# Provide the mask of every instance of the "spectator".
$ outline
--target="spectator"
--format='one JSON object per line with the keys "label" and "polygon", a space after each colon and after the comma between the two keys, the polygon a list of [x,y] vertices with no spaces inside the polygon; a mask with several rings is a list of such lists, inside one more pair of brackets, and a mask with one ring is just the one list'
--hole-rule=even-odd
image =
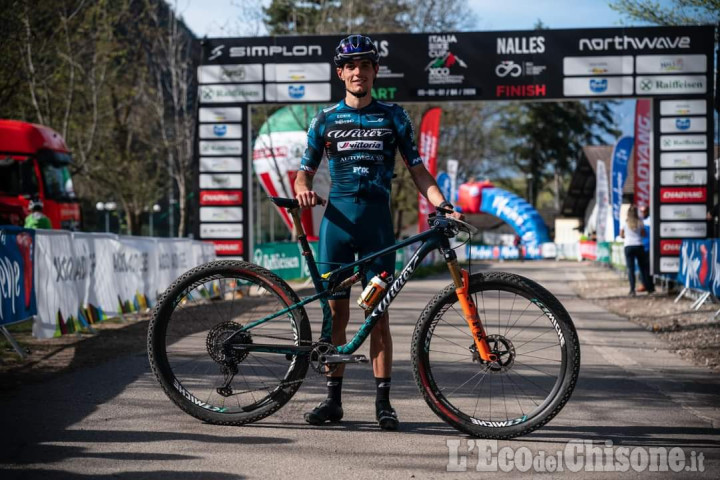
{"label": "spectator", "polygon": [[635,268],[636,260],[639,267],[641,281],[648,293],[654,293],[654,287],[649,280],[649,268],[647,257],[644,252],[642,239],[645,234],[644,226],[638,215],[638,210],[635,205],[631,205],[628,211],[626,219],[622,226],[620,234],[624,241],[624,246],[626,259],[626,263],[630,287],[629,296],[635,296]]}
{"label": "spectator", "polygon": [[34,229],[52,229],[51,221],[43,212],[43,204],[41,200],[37,199],[32,199],[29,204],[30,214],[26,217],[24,225],[25,228]]}
{"label": "spectator", "polygon": [[520,236],[516,234],[513,242],[518,251],[518,257],[521,262],[525,261],[524,260],[524,255],[522,241]]}

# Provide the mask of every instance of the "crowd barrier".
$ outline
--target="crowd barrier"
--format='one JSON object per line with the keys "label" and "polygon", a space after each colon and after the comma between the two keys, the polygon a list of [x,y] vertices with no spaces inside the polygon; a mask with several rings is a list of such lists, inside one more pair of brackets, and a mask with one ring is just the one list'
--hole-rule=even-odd
{"label": "crowd barrier", "polygon": [[[187,239],[173,239],[121,236],[109,234],[82,233],[54,230],[31,230],[3,227],[0,234],[0,287],[3,299],[0,317],[0,324],[16,323],[35,315],[32,334],[38,338],[48,338],[85,329],[109,316],[136,311],[150,307],[162,291],[174,280],[188,269],[216,258],[213,244]],[[7,288],[5,279],[12,280]],[[27,247],[28,237],[33,242]]]}

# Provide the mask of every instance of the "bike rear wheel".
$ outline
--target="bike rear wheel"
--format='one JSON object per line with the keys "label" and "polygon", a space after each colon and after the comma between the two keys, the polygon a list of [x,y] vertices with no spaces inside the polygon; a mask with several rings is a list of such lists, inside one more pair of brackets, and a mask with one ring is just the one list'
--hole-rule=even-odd
{"label": "bike rear wheel", "polygon": [[412,355],[415,379],[428,405],[443,420],[460,431],[480,438],[503,439],[526,434],[544,425],[558,413],[569,399],[576,383],[580,364],[580,350],[576,332],[568,313],[556,298],[537,283],[515,274],[492,272],[471,275],[469,290],[487,335],[490,348],[500,359],[494,363],[483,362],[476,350],[473,339],[459,303],[454,285],[449,285],[432,299],[421,315],[413,336]]}
{"label": "bike rear wheel", "polygon": [[241,327],[299,302],[297,295],[282,279],[271,272],[251,263],[227,260],[211,262],[188,271],[173,283],[163,295],[153,311],[148,333],[148,356],[153,371],[168,397],[184,411],[201,420],[216,424],[243,424],[259,420],[272,414],[288,402],[301,385],[308,368],[308,355],[293,355],[228,349],[224,342],[231,336],[241,343],[259,343],[280,347],[312,344],[309,322],[304,308],[300,307],[240,334],[235,334]]}

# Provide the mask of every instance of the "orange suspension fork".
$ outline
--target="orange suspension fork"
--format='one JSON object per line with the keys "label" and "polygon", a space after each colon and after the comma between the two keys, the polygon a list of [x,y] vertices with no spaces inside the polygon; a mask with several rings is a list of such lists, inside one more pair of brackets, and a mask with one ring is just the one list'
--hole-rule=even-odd
{"label": "orange suspension fork", "polygon": [[457,296],[463,311],[464,316],[472,333],[473,338],[479,355],[484,361],[491,362],[497,361],[497,356],[491,353],[486,337],[486,334],[478,314],[477,308],[469,294],[469,273],[465,270],[458,267],[457,260],[448,261],[448,267],[452,276],[456,289]]}

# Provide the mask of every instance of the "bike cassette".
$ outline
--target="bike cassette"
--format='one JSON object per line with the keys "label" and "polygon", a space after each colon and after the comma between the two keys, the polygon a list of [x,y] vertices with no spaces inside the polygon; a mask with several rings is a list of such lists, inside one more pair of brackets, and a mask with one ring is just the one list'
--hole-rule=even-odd
{"label": "bike cassette", "polygon": [[488,365],[488,373],[502,373],[508,371],[513,367],[516,354],[512,342],[503,335],[487,335],[486,340],[490,349],[490,353],[496,355],[496,360],[491,362],[486,361],[481,358],[474,343],[469,348],[473,355],[473,361],[484,365]]}
{"label": "bike cassette", "polygon": [[[249,352],[233,349],[231,344],[225,345],[226,340],[242,328],[241,324],[233,322],[224,322],[213,327],[209,332],[206,339],[206,345],[208,353],[213,360],[217,363],[224,366],[234,365],[243,361],[247,356]],[[252,340],[249,334],[245,333],[234,335],[232,342],[234,344],[251,344]]]}

